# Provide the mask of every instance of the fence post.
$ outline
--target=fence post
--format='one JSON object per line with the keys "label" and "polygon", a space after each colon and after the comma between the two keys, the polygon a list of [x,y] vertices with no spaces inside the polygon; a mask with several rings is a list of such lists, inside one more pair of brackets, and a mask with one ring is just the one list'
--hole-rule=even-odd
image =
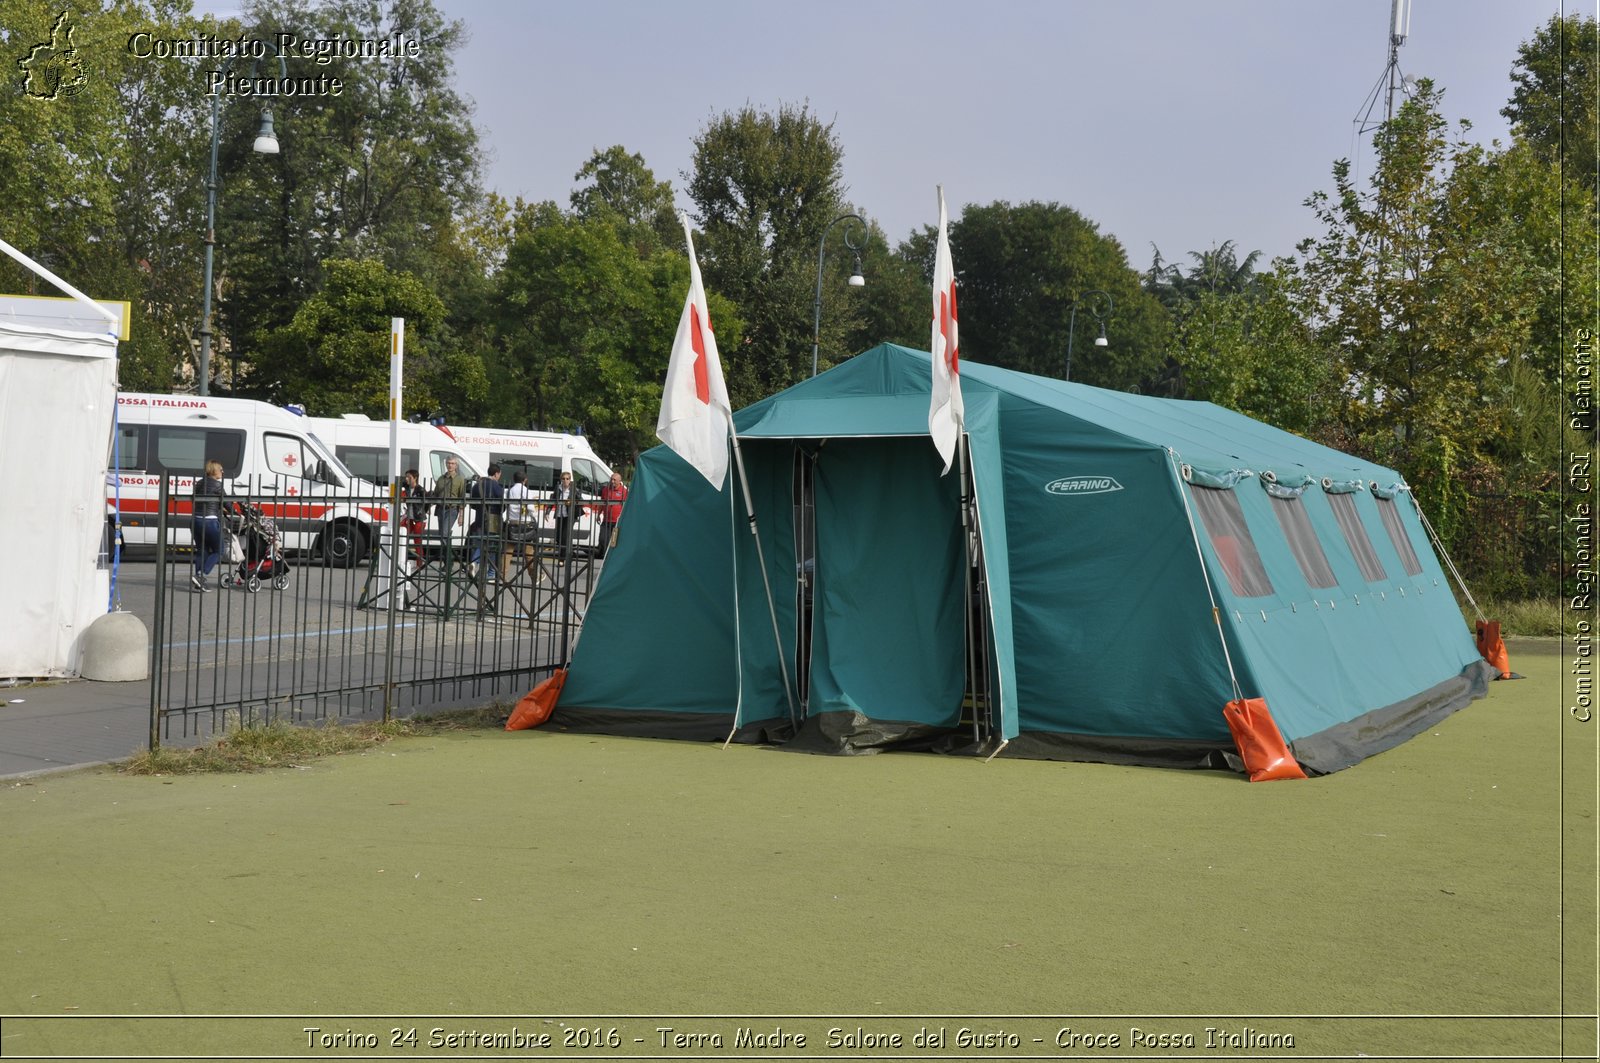
{"label": "fence post", "polygon": [[159,727],[162,678],[161,659],[165,633],[166,604],[169,479],[165,474],[160,477],[157,511],[154,628],[151,639],[149,749],[153,753],[160,747]]}

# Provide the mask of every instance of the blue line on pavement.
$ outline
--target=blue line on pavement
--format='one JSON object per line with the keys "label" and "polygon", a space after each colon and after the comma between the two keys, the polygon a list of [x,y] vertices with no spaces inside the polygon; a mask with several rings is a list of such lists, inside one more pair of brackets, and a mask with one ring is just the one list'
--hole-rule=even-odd
{"label": "blue line on pavement", "polygon": [[[245,638],[195,640],[183,643],[168,644],[170,649],[185,648],[207,645],[256,642],[272,639],[299,638],[318,636],[359,633],[383,630],[387,630],[387,625],[372,625],[365,627],[268,634]],[[422,626],[416,622],[396,623],[396,629]]]}

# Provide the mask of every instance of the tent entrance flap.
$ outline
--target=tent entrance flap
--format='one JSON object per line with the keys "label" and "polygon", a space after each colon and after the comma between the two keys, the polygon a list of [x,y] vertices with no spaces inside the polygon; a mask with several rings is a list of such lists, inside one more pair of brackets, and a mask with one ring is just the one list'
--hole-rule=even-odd
{"label": "tent entrance flap", "polygon": [[837,751],[863,750],[939,734],[959,726],[966,675],[964,640],[965,556],[956,476],[940,477],[926,437],[920,438],[831,439],[817,449],[814,465],[815,543],[807,717],[801,738],[808,748],[818,742]]}

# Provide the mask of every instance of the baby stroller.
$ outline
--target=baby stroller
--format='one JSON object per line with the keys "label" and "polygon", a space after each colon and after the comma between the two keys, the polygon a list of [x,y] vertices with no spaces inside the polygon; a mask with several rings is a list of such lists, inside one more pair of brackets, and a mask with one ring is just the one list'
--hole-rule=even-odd
{"label": "baby stroller", "polygon": [[263,583],[269,581],[274,588],[281,590],[288,587],[290,579],[289,565],[282,552],[278,531],[273,520],[265,514],[261,506],[242,501],[238,506],[239,522],[236,534],[241,544],[243,557],[238,566],[235,584],[253,592],[258,591]]}

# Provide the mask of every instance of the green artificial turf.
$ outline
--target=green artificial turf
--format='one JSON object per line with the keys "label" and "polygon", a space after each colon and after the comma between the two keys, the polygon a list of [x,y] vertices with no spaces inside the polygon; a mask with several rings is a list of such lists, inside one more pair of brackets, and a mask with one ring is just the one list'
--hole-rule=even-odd
{"label": "green artificial turf", "polygon": [[[1116,1032],[1126,1050],[1133,1016],[1234,1016],[1146,1021],[1144,1030],[1250,1027],[1298,1033],[1297,1053],[1557,1052],[1565,1014],[1594,1014],[1595,726],[1574,724],[1562,705],[1562,644],[1533,652],[1514,647],[1513,667],[1524,675],[1400,747],[1321,780],[1256,784],[1225,773],[902,754],[838,759],[753,748],[531,732],[472,731],[417,738],[263,774],[133,778],[107,768],[0,785],[0,893],[8,913],[0,939],[0,1015],[67,1017],[5,1026],[0,1053],[215,1051],[215,1041],[292,1054],[306,1025],[388,1034],[395,1022],[299,1020],[292,1016],[525,1015],[524,1033],[551,1016],[817,1016],[812,1028],[976,1028],[975,1020],[863,1019],[859,1016],[1085,1016],[1010,1026]],[[624,1021],[624,1053],[698,1059],[700,1051],[656,1044],[709,1018]],[[82,1015],[276,1015],[259,1034],[236,1019],[165,1025]],[[1313,1020],[1304,1016],[1535,1016],[1531,1018]],[[1591,1022],[1565,1025],[1568,1038],[1594,1040]]]}

